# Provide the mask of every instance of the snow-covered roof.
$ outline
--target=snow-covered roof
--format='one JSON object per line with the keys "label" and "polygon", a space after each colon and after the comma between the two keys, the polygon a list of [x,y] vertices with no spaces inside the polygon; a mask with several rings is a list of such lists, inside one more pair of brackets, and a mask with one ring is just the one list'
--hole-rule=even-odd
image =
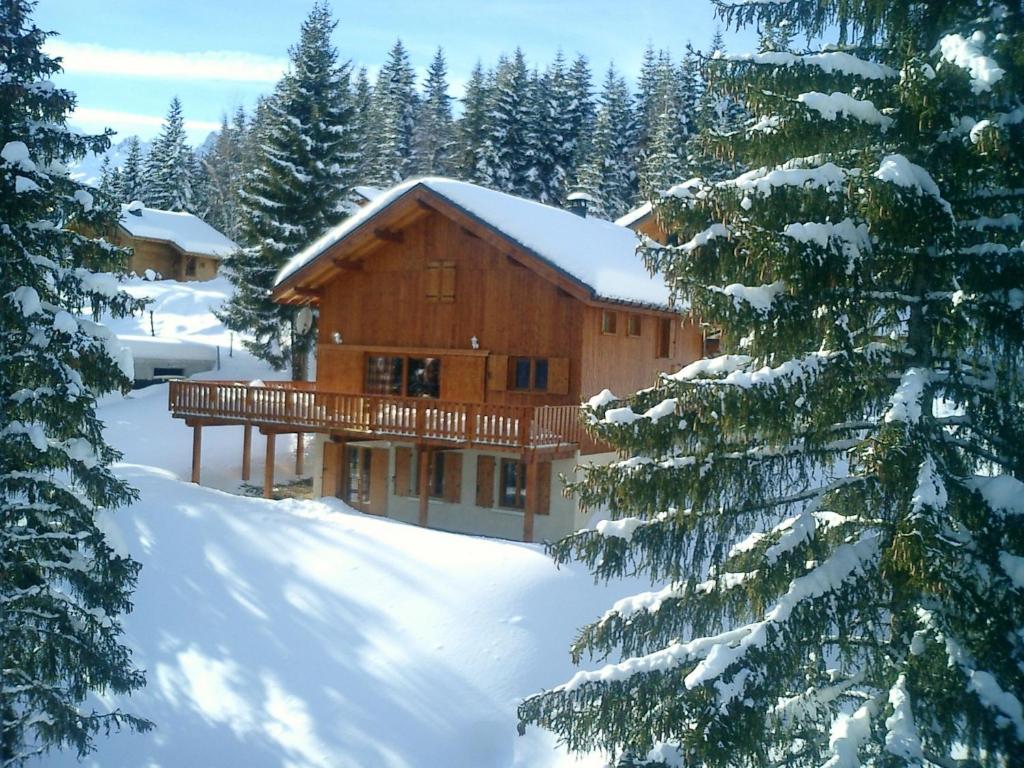
{"label": "snow-covered roof", "polygon": [[129,348],[136,360],[153,360],[198,361],[211,362],[216,360],[218,350],[215,346],[189,341],[175,337],[154,337],[142,335],[119,335],[118,340],[125,346]]}
{"label": "snow-covered roof", "polygon": [[358,195],[367,201],[372,201],[381,195],[384,192],[380,188],[366,185],[358,185],[353,188],[353,191]]}
{"label": "snow-covered roof", "polygon": [[120,226],[132,236],[149,239],[170,242],[186,253],[219,258],[225,257],[238,249],[236,244],[217,230],[191,213],[168,211],[145,207],[135,202],[121,206]]}
{"label": "snow-covered roof", "polygon": [[278,274],[274,284],[279,285],[316,259],[365,222],[418,186],[428,189],[552,265],[562,272],[591,289],[595,298],[668,307],[668,290],[661,276],[650,276],[636,252],[638,238],[632,230],[604,220],[582,217],[570,212],[468,183],[444,178],[428,177],[406,181],[387,191],[325,234],[291,259]]}
{"label": "snow-covered roof", "polygon": [[628,228],[651,214],[653,210],[653,206],[651,202],[647,202],[642,205],[628,212],[615,221],[616,225]]}

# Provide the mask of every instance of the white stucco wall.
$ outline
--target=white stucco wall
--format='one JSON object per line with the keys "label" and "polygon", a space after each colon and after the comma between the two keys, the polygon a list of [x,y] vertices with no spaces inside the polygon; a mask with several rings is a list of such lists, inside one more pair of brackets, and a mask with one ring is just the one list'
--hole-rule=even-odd
{"label": "white stucco wall", "polygon": [[[522,540],[524,514],[522,510],[497,507],[498,471],[495,472],[494,507],[485,508],[476,506],[477,459],[483,451],[462,451],[461,501],[457,504],[435,499],[429,500],[428,523],[431,528],[515,540]],[[534,515],[534,542],[554,541],[583,526],[590,517],[591,512],[580,512],[576,500],[563,496],[562,474],[570,481],[583,476],[577,469],[578,460],[585,464],[606,463],[615,458],[615,453],[557,460],[552,462],[549,515]],[[419,514],[419,500],[417,496],[403,497],[394,494],[395,457],[394,444],[390,444],[389,456],[387,517],[416,525]],[[322,495],[323,446],[327,436],[316,435],[311,442],[308,456],[313,472],[313,496]],[[491,453],[499,467],[501,458],[508,458],[511,454]]]}

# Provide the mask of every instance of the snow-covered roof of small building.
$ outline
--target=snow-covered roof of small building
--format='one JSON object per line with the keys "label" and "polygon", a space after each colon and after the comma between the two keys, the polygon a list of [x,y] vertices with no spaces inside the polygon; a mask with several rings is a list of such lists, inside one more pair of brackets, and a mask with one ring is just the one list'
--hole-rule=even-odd
{"label": "snow-covered roof of small building", "polygon": [[277,275],[275,285],[281,284],[385,208],[417,187],[426,188],[591,289],[596,298],[664,307],[669,305],[669,292],[661,276],[650,276],[636,252],[638,236],[631,230],[604,220],[582,217],[568,211],[452,179],[428,177],[406,181],[385,192],[353,215],[336,226],[291,259]]}
{"label": "snow-covered roof of small building", "polygon": [[120,226],[132,236],[149,239],[170,242],[186,253],[217,258],[225,257],[238,250],[238,246],[223,234],[193,214],[185,212],[174,212],[145,207],[135,202],[121,206]]}
{"label": "snow-covered roof of small building", "polygon": [[629,228],[634,224],[645,218],[653,212],[653,206],[651,202],[647,202],[642,205],[626,213],[615,221],[616,225]]}
{"label": "snow-covered roof of small building", "polygon": [[372,201],[381,195],[384,192],[380,188],[367,185],[358,185],[353,188],[354,192],[365,200],[368,201]]}

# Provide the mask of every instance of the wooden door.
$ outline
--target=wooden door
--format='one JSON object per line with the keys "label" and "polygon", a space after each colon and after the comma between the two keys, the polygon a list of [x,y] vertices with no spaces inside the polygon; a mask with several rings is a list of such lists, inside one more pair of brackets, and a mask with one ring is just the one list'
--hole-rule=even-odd
{"label": "wooden door", "polygon": [[487,508],[493,507],[494,499],[494,484],[495,460],[493,456],[486,456],[480,455],[477,460],[476,497],[476,506]]}

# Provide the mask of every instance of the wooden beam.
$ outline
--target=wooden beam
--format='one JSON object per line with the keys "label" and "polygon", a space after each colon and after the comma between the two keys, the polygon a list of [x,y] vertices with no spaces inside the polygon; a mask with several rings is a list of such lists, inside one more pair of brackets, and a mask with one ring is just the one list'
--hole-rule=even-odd
{"label": "wooden beam", "polygon": [[322,289],[304,287],[302,286],[297,286],[292,290],[297,296],[319,298],[322,293]]}
{"label": "wooden beam", "polygon": [[251,446],[252,424],[246,424],[243,428],[242,466],[241,477],[242,481],[246,482],[250,480],[251,472]]}
{"label": "wooden beam", "polygon": [[191,475],[191,483],[200,484],[201,455],[202,429],[202,424],[194,424],[193,429],[192,462]]}
{"label": "wooden beam", "polygon": [[418,480],[419,496],[419,505],[418,524],[423,527],[428,527],[429,521],[429,466],[431,454],[431,450],[425,445],[419,446],[419,476]]}
{"label": "wooden beam", "polygon": [[530,452],[529,458],[526,464],[526,491],[524,509],[523,532],[523,542],[530,542],[534,540],[534,521],[538,495],[538,477],[536,458],[534,453]]}
{"label": "wooden beam", "polygon": [[271,432],[266,435],[266,454],[264,472],[263,497],[267,499],[272,498],[272,493],[274,481],[274,465],[276,453],[276,433]]}
{"label": "wooden beam", "polygon": [[363,260],[354,260],[340,257],[333,259],[334,266],[340,269],[354,271],[361,271],[363,268]]}
{"label": "wooden beam", "polygon": [[295,475],[300,476],[303,474],[304,464],[304,433],[298,431],[297,435],[296,448]]}

